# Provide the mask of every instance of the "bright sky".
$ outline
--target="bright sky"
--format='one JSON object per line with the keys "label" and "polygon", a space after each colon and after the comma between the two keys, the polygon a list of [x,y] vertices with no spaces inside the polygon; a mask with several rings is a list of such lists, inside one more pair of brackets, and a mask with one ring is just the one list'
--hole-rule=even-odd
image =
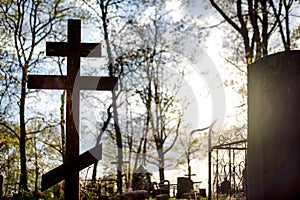
{"label": "bright sky", "polygon": [[[192,75],[187,77],[186,79],[188,83],[192,88],[198,99],[198,110],[202,116],[199,117],[198,128],[210,124],[217,116],[221,122],[222,120],[222,114],[227,115],[233,114],[232,108],[237,105],[236,99],[237,97],[234,91],[229,87],[216,88],[218,84],[222,84],[227,77],[223,76],[229,74],[224,71],[228,69],[224,67],[224,59],[220,57],[220,53],[223,47],[223,41],[219,31],[216,30],[211,32],[202,43],[198,45],[194,44],[193,39],[186,39],[185,46],[187,49],[187,53],[182,53],[190,64],[188,67],[191,72],[193,71]],[[198,1],[194,0],[190,1],[189,7],[184,9],[179,0],[169,0],[167,2],[166,9],[168,10],[175,21],[182,19],[186,15],[193,15],[195,20],[190,23],[198,23],[201,26],[207,26],[219,23],[220,19],[214,12],[204,9],[205,5],[209,2],[205,1]],[[209,96],[198,93],[203,89],[209,92]],[[189,59],[189,54],[194,54],[198,56],[193,60]],[[215,106],[220,113],[212,113]],[[225,99],[222,99],[222,90],[225,90]],[[193,48],[197,49],[195,53],[188,50]],[[219,127],[224,123],[220,122]],[[201,85],[201,89],[199,89],[199,85]],[[201,18],[197,17],[201,15]],[[217,97],[217,99],[213,98]],[[215,108],[214,112],[216,112]]]}
{"label": "bright sky", "polygon": [[[183,91],[188,91],[190,98],[196,100],[192,102],[191,110],[188,110],[187,119],[191,121],[194,124],[193,129],[202,128],[210,125],[214,119],[218,118],[220,129],[224,122],[228,124],[228,118],[224,119],[224,116],[234,114],[234,108],[237,104],[237,95],[231,88],[218,86],[218,85],[223,83],[224,79],[224,66],[224,60],[219,56],[220,52],[223,47],[223,42],[219,31],[212,31],[201,46],[193,46],[196,44],[187,40],[184,44],[187,49],[197,48],[196,54],[198,56],[193,60],[189,59],[189,51],[186,53],[182,53],[182,57],[187,60],[184,65],[191,73],[185,77],[186,82],[183,86]],[[215,14],[211,13],[204,9],[204,1],[191,1],[190,8],[183,10],[179,0],[168,0],[166,9],[170,11],[174,21],[180,20],[186,14],[197,16],[201,14],[201,18],[196,18],[195,22],[204,26],[209,26],[204,22],[209,21],[210,25],[219,23],[219,19],[217,19]],[[195,181],[202,181],[201,188],[207,188],[208,166],[207,156],[206,158],[192,161],[192,171],[197,175],[192,179]],[[173,174],[183,175],[187,173],[186,166],[179,170],[170,170],[166,171],[166,176],[173,184],[177,181]],[[154,178],[158,180],[158,174],[154,174]]]}

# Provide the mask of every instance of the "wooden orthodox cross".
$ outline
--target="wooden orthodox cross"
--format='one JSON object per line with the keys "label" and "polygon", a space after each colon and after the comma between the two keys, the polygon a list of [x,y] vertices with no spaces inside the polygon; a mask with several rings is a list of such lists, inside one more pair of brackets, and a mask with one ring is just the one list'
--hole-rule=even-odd
{"label": "wooden orthodox cross", "polygon": [[67,76],[45,75],[28,75],[28,89],[63,89],[67,91],[66,116],[66,154],[64,164],[43,175],[42,180],[42,191],[65,179],[65,200],[79,200],[79,171],[95,162],[101,158],[101,145],[90,150],[79,156],[79,114],[80,90],[105,90],[110,91],[114,90],[117,83],[117,78],[111,77],[86,77],[80,76],[80,57],[101,57],[101,48],[99,43],[81,43],[81,20],[68,20],[68,42],[46,42],[46,56],[67,56]]}

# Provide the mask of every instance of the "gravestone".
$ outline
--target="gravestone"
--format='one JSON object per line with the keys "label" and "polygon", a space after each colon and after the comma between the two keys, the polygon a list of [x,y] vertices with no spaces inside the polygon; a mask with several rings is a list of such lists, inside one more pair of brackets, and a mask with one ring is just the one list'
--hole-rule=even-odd
{"label": "gravestone", "polygon": [[249,129],[248,133],[247,168],[247,194],[248,200],[265,200],[270,199],[274,200],[279,199],[300,199],[300,122],[300,51],[291,51],[289,52],[283,52],[264,57],[251,64],[248,69],[248,115],[248,125]]}
{"label": "gravestone", "polygon": [[81,20],[68,20],[68,42],[46,42],[46,56],[67,56],[67,76],[49,75],[28,75],[28,89],[63,89],[67,91],[66,108],[66,151],[64,163],[60,166],[43,175],[42,178],[42,191],[65,179],[65,200],[79,200],[79,171],[102,158],[101,144],[79,156],[79,123],[80,119],[79,115],[80,103],[80,90],[98,90],[111,91],[116,89],[117,78],[113,77],[92,77],[80,76],[80,57],[101,57],[101,47],[99,43],[81,43]]}
{"label": "gravestone", "polygon": [[179,198],[184,198],[194,195],[193,190],[193,181],[190,179],[186,177],[178,177],[177,180],[177,193],[176,197]]}

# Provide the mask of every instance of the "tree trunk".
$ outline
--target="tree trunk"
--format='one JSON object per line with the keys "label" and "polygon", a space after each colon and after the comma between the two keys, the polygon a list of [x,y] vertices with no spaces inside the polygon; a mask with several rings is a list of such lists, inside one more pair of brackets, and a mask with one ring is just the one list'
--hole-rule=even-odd
{"label": "tree trunk", "polygon": [[291,46],[290,35],[289,19],[289,15],[291,4],[289,3],[285,0],[286,1],[282,1],[284,2],[285,12],[285,20],[286,30],[285,28],[286,32],[286,42],[285,49],[286,51],[290,51]]}
{"label": "tree trunk", "polygon": [[60,120],[61,136],[61,141],[62,155],[63,163],[65,159],[65,113],[64,115],[65,111],[65,101],[66,91],[62,91],[64,92],[61,94],[61,98],[60,115]]}
{"label": "tree trunk", "polygon": [[[105,122],[104,122],[99,134],[97,137],[97,138],[95,146],[99,145],[100,142],[103,134],[104,132],[107,128],[111,119],[112,115],[111,110],[110,112],[111,107],[110,105],[108,109],[107,107],[107,118]],[[98,161],[96,161],[93,166],[92,180],[94,184],[96,181],[97,171]],[[102,155],[102,152],[101,153]]]}
{"label": "tree trunk", "polygon": [[[97,171],[98,161],[96,161],[93,166],[92,179],[93,184],[97,183],[96,182]],[[99,145],[100,141],[101,141],[102,133],[99,135],[98,134],[97,140],[95,146]],[[101,152],[100,152],[101,154],[103,153]]]}
{"label": "tree trunk", "polygon": [[164,171],[164,157],[163,153],[159,153],[159,160],[160,158],[159,165],[159,177],[161,182],[165,180]]}
{"label": "tree trunk", "polygon": [[130,136],[128,140],[129,150],[129,159],[128,157],[129,162],[127,176],[127,184],[126,186],[128,190],[131,186],[131,165],[132,149],[132,136]]}
{"label": "tree trunk", "polygon": [[20,186],[22,190],[28,191],[27,178],[26,159],[26,135],[25,116],[25,105],[26,93],[27,73],[27,69],[26,67],[22,67],[22,72],[23,70],[22,76],[20,105],[20,111],[19,109],[20,115],[20,161],[21,167],[20,182]]}
{"label": "tree trunk", "polygon": [[36,166],[35,175],[35,191],[38,191],[39,189],[38,184],[39,174],[39,170],[37,157],[37,153],[35,153],[35,158],[36,156],[35,161],[35,166],[36,164],[35,168]]}
{"label": "tree trunk", "polygon": [[36,192],[40,189],[38,187],[39,171],[38,160],[38,156],[36,142],[36,138],[34,138],[34,144],[35,160],[35,190]]}
{"label": "tree trunk", "polygon": [[[116,92],[114,89],[112,92],[112,105],[113,111],[114,125],[116,137],[117,149],[118,154],[117,169],[117,185],[118,189],[117,189],[119,194],[122,194],[122,166],[123,162],[122,141],[122,137],[118,122],[117,101],[116,103],[117,97]],[[108,22],[107,15],[109,3],[104,1],[105,0],[101,0],[100,3],[101,12],[102,16],[102,21],[104,33],[104,37],[106,45],[106,49],[108,57],[108,64],[109,76],[113,77],[115,75],[112,64],[113,62],[112,54],[109,40],[108,27]]]}
{"label": "tree trunk", "polygon": [[263,16],[262,25],[262,46],[261,44],[262,52],[262,56],[267,56],[268,54],[268,23],[269,25],[268,20],[268,14],[267,5],[266,1],[261,1],[262,11]]}
{"label": "tree trunk", "polygon": [[158,149],[157,150],[159,158],[159,174],[160,182],[164,181],[165,180],[164,171],[164,158],[163,147],[162,145],[158,145]]}
{"label": "tree trunk", "polygon": [[112,105],[113,109],[114,125],[115,130],[116,134],[117,152],[118,161],[117,166],[117,189],[119,194],[122,194],[122,182],[123,184],[122,177],[122,170],[123,160],[122,141],[122,137],[118,121],[118,116],[116,100],[116,93],[114,90],[112,93],[112,101],[113,101]]}

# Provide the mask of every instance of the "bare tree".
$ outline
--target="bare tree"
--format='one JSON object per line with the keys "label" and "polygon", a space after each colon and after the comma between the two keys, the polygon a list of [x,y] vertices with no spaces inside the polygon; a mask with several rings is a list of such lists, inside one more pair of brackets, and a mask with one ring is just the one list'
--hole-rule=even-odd
{"label": "bare tree", "polygon": [[[120,6],[124,6],[127,1],[110,0],[100,0],[96,2],[96,6],[94,2],[85,1],[86,5],[90,7],[95,14],[98,21],[100,21],[102,33],[105,44],[106,53],[108,58],[107,61],[107,68],[109,76],[114,76],[119,77],[118,72],[114,68],[113,64],[114,60],[114,55],[113,54],[110,28],[109,28],[112,24],[110,20],[112,18],[120,18],[119,14],[114,11],[118,11]],[[107,118],[104,123],[97,138],[97,142],[100,142],[103,133],[106,129],[112,117],[114,126],[116,145],[117,143],[117,180],[118,192],[122,194],[122,176],[123,154],[122,139],[122,135],[119,123],[117,102],[117,98],[120,93],[113,89],[112,94],[112,101],[111,105],[107,111]],[[93,179],[95,179],[96,173],[96,169],[97,163],[95,163],[93,173]]]}
{"label": "bare tree", "polygon": [[291,12],[293,8],[294,0],[272,0],[268,1],[258,0],[238,0],[231,2],[210,0],[211,4],[217,11],[231,26],[241,37],[244,47],[244,55],[247,65],[251,64],[255,60],[263,56],[268,55],[268,51],[270,47],[269,42],[272,35],[277,31],[280,35],[284,50],[289,51],[291,47],[290,20]]}
{"label": "bare tree", "polygon": [[2,22],[6,30],[6,33],[11,33],[13,42],[9,46],[14,49],[13,54],[15,65],[17,65],[20,70],[18,78],[20,91],[15,95],[18,100],[19,112],[19,119],[20,129],[14,132],[20,143],[19,147],[20,153],[21,166],[20,183],[22,190],[28,190],[26,160],[26,137],[27,133],[26,128],[26,119],[25,115],[26,107],[26,97],[28,93],[26,88],[28,72],[38,64],[43,56],[43,52],[36,51],[38,47],[46,37],[50,35],[52,30],[53,25],[59,22],[64,17],[66,12],[70,8],[61,8],[62,2],[63,1],[57,0],[49,2],[37,1],[18,0],[14,1],[6,1],[1,3],[0,7],[0,11]]}
{"label": "bare tree", "polygon": [[[135,87],[135,91],[131,91],[128,96],[131,98],[131,109],[135,110],[142,109],[140,113],[140,117],[143,121],[142,129],[139,130],[140,135],[139,145],[137,145],[136,158],[134,169],[137,169],[137,158],[141,157],[140,165],[146,165],[147,162],[153,162],[158,166],[160,179],[161,181],[165,180],[164,172],[165,166],[166,154],[170,151],[177,140],[179,134],[185,102],[176,98],[177,93],[179,90],[184,73],[176,71],[180,61],[174,53],[168,47],[169,38],[164,36],[175,28],[183,24],[169,23],[163,20],[168,20],[168,13],[164,11],[159,11],[159,8],[163,7],[163,3],[159,4],[152,4],[156,6],[155,10],[145,21],[149,20],[149,22],[144,22],[132,21],[133,30],[137,39],[133,41],[141,48],[134,49],[127,55],[122,56],[122,64],[131,63],[132,69],[133,76],[124,76],[127,87]],[[154,155],[149,153],[154,148],[157,154],[156,160]],[[136,102],[137,96],[141,102]],[[137,43],[135,41],[142,41]]]}
{"label": "bare tree", "polygon": [[[116,141],[118,148],[118,181],[120,181],[121,172],[120,167],[122,167],[124,156],[128,156],[129,161],[134,160],[133,165],[129,164],[126,178],[128,187],[130,181],[131,171],[138,168],[138,164],[142,165],[153,161],[159,168],[162,180],[164,180],[165,156],[171,149],[177,139],[181,122],[182,112],[184,105],[179,103],[175,97],[180,85],[182,77],[178,78],[171,77],[170,71],[175,74],[175,70],[178,61],[170,48],[168,50],[168,45],[174,47],[168,36],[185,29],[182,22],[176,23],[170,22],[170,17],[165,9],[159,13],[160,8],[165,8],[165,1],[159,2],[156,1],[142,2],[137,1],[137,6],[134,1],[127,5],[128,1],[97,1],[100,9],[96,9],[90,2],[86,1],[90,8],[94,9],[97,19],[100,19],[101,33],[103,34],[109,67],[107,72],[119,77],[119,89],[122,93],[113,94],[113,100],[118,96],[120,101],[114,106],[119,109],[121,105],[126,107],[126,116],[121,115],[113,111],[114,101],[112,105],[112,111],[113,117],[118,116],[117,124],[114,118],[114,126],[118,125],[117,130],[115,126]],[[155,6],[155,13],[142,19],[144,14],[153,8]],[[157,151],[150,157],[148,155],[150,151]],[[124,155],[125,148],[128,148],[129,153]],[[168,85],[167,80],[169,78],[173,84]],[[118,130],[123,133],[122,135],[118,135]],[[150,22],[145,23],[144,20]]]}

